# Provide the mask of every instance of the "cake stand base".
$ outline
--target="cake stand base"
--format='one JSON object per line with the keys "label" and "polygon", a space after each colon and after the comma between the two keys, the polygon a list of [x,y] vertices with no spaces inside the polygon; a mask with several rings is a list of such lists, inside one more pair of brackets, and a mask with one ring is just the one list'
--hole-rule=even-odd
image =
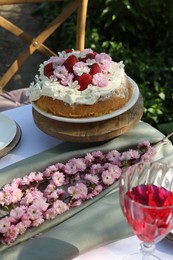
{"label": "cake stand base", "polygon": [[127,111],[120,115],[113,118],[102,121],[87,123],[73,123],[57,121],[47,117],[41,114],[32,107],[33,117],[34,121],[38,128],[47,134],[62,140],[73,142],[89,143],[94,142],[99,142],[109,140],[125,133],[135,126],[139,121],[142,118],[144,107],[142,95],[140,94],[138,99],[135,105]]}

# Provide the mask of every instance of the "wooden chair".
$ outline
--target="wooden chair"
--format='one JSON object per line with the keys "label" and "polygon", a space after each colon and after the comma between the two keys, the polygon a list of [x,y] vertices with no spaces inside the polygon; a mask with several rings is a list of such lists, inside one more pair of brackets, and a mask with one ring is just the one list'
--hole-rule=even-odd
{"label": "wooden chair", "polygon": [[[71,0],[64,8],[60,14],[37,36],[34,38],[26,32],[8,20],[1,16],[0,17],[0,26],[9,31],[17,37],[24,41],[28,44],[26,48],[22,51],[16,59],[11,65],[3,76],[0,80],[0,92],[4,97],[4,91],[5,87],[10,80],[15,74],[26,60],[28,58],[36,51],[39,51],[49,57],[56,54],[43,43],[58,29],[73,12],[77,10],[77,14],[76,37],[76,50],[80,50],[84,49],[85,45],[85,36],[86,18],[87,12],[88,0]],[[3,5],[28,4],[33,3],[54,2],[62,2],[65,0],[0,0],[0,7]],[[1,98],[0,101],[1,102]]]}

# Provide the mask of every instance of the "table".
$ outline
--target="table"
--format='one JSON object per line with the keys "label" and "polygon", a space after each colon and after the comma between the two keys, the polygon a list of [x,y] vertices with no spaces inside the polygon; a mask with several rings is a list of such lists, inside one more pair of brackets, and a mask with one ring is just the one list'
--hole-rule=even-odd
{"label": "table", "polygon": [[[116,260],[122,259],[122,253],[125,250],[121,248],[121,241],[117,241],[121,238],[124,238],[132,234],[123,217],[119,206],[117,190],[114,190],[104,196],[81,210],[70,215],[66,219],[62,219],[60,223],[40,234],[39,236],[9,248],[7,250],[0,252],[2,260],[27,260],[31,259],[35,260],[72,259],[80,260],[89,259],[98,259],[102,260],[115,257],[113,252],[116,252]],[[59,158],[66,154],[73,155],[77,152],[67,150],[74,148],[75,144],[71,147],[68,143],[65,150],[60,150],[64,142],[41,132],[36,126],[32,118],[32,112],[31,105],[27,105],[22,107],[17,108],[3,112],[5,114],[16,121],[20,125],[22,132],[22,137],[20,143],[6,156],[0,160],[0,167],[3,173],[8,165],[18,165],[22,160],[31,156],[38,159],[40,154],[48,149],[46,155],[55,156],[51,152],[57,152],[56,156]],[[131,132],[98,147],[99,150],[106,146],[112,149],[116,146],[125,150],[131,144],[137,143],[145,138],[155,143],[163,138],[162,134],[145,123],[140,122]],[[171,142],[166,142],[158,147],[158,156],[156,159],[168,158],[168,162],[173,162],[172,158],[173,148]],[[165,241],[159,243],[159,250],[167,250],[162,255],[163,259],[172,259],[172,243]],[[125,243],[130,244],[134,242],[136,238],[132,237],[122,242]],[[98,247],[101,249],[84,254],[85,252]],[[81,147],[85,153],[88,148]],[[119,242],[112,243],[114,240]],[[81,149],[78,153],[81,154]],[[55,150],[52,149],[56,146]]]}

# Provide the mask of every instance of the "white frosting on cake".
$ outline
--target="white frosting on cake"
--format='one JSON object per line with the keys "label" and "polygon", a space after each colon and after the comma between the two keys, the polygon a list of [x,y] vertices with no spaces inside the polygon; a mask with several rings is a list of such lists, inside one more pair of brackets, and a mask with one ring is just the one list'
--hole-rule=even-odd
{"label": "white frosting on cake", "polygon": [[[53,56],[50,60],[46,61],[40,65],[39,70],[39,75],[35,75],[35,80],[30,84],[28,92],[31,101],[36,101],[42,96],[48,96],[54,99],[60,100],[71,105],[76,104],[87,104],[91,105],[95,103],[101,99],[106,99],[110,97],[114,93],[118,96],[124,96],[125,91],[126,87],[126,76],[124,70],[124,65],[122,61],[118,63],[113,61],[109,61],[109,66],[110,64],[108,71],[104,70],[103,73],[108,78],[108,83],[106,86],[102,87],[94,85],[91,82],[85,90],[81,91],[78,90],[80,86],[79,86],[77,81],[70,82],[67,86],[62,85],[58,79],[54,75],[49,78],[44,75],[44,66],[55,59],[57,58]],[[83,52],[73,51],[73,54],[77,57],[85,57],[87,53],[94,52],[90,49],[85,49]],[[72,53],[60,52],[62,53],[58,53],[58,57],[65,59],[71,55]],[[87,59],[86,64],[89,66],[96,62],[92,59]],[[86,69],[85,67],[84,73],[86,73]]]}

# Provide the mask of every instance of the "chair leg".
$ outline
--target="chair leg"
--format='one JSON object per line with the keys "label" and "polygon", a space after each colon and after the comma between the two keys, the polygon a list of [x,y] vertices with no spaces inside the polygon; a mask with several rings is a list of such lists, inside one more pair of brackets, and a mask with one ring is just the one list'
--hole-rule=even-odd
{"label": "chair leg", "polygon": [[76,50],[80,50],[80,51],[84,49],[85,47],[85,38],[86,22],[87,10],[88,4],[88,0],[78,0],[79,2],[77,18],[77,22],[76,39]]}

